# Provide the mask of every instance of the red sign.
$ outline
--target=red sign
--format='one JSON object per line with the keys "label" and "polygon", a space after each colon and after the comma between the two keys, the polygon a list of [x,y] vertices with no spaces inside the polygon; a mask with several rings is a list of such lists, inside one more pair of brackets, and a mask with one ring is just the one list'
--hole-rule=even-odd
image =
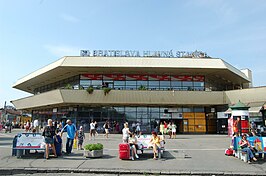
{"label": "red sign", "polygon": [[102,80],[102,75],[100,74],[85,74],[81,75],[92,80]]}
{"label": "red sign", "polygon": [[138,75],[130,74],[128,75],[127,76],[127,80],[138,80],[147,81],[148,79],[149,78],[145,75]]}
{"label": "red sign", "polygon": [[170,76],[166,75],[148,75],[150,76],[150,80],[155,80],[166,81],[170,81]]}
{"label": "red sign", "polygon": [[171,76],[175,79],[173,80],[184,81],[192,81],[193,80],[192,76]]}
{"label": "red sign", "polygon": [[204,76],[193,76],[193,81],[202,82],[204,82]]}
{"label": "red sign", "polygon": [[108,79],[117,80],[121,80],[121,81],[125,80],[125,76],[122,74],[105,74],[104,76],[103,74],[103,79]]}

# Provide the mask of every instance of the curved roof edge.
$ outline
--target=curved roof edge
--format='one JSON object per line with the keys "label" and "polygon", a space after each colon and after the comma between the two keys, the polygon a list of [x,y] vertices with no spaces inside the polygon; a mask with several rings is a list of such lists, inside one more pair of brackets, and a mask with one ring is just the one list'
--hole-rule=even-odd
{"label": "curved roof edge", "polygon": [[35,77],[45,73],[48,71],[49,71],[57,67],[62,65],[66,58],[67,57],[63,57],[61,58],[56,61],[41,68],[37,70],[32,72],[25,76],[19,79],[18,79],[16,83],[12,85],[13,88],[22,83]]}

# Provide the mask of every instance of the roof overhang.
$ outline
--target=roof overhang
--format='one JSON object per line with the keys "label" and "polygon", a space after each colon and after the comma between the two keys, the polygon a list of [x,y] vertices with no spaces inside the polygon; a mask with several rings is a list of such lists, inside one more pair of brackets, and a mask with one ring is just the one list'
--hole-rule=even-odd
{"label": "roof overhang", "polygon": [[221,59],[209,58],[160,58],[138,57],[90,57],[70,56],[61,58],[57,61],[38,70],[18,80],[12,87],[18,89],[31,93],[34,93],[34,89],[52,83],[77,75],[89,73],[94,74],[111,74],[109,73],[118,74],[134,74],[138,73],[143,74],[165,74],[188,75],[203,75],[226,82],[230,82],[236,84],[249,83],[250,81],[244,73],[227,63]]}

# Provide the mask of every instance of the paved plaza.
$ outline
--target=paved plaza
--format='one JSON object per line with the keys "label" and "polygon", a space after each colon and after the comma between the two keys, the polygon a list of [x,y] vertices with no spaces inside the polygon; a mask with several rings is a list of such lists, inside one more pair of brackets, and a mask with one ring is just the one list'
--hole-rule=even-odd
{"label": "paved plaza", "polygon": [[89,140],[88,134],[86,134],[85,144],[101,142],[104,146],[104,157],[96,159],[83,158],[83,151],[73,150],[73,154],[56,158],[52,158],[48,160],[43,159],[43,153],[34,154],[34,150],[29,156],[19,159],[11,156],[11,148],[13,136],[21,130],[13,130],[12,133],[8,133],[0,132],[0,175],[7,174],[28,174],[41,175],[37,173],[45,173],[45,175],[51,175],[57,172],[62,175],[73,172],[78,175],[84,175],[88,173],[92,175],[96,174],[107,175],[127,175],[129,174],[134,175],[138,174],[145,175],[153,174],[158,175],[179,175],[252,175],[266,175],[266,162],[261,159],[257,162],[250,164],[245,163],[233,157],[228,157],[224,155],[224,151],[229,145],[231,139],[225,135],[178,135],[176,139],[166,139],[166,151],[162,159],[157,160],[153,160],[153,155],[151,151],[145,151],[143,155],[140,155],[140,158],[134,161],[128,160],[120,160],[118,157],[118,145],[121,141],[121,135],[117,134],[111,134],[109,139],[105,139],[102,134],[98,135],[95,140]]}

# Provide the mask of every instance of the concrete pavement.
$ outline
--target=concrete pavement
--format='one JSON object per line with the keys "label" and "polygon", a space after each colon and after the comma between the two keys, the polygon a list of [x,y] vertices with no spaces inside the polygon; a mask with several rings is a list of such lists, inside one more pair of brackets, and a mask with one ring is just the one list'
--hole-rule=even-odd
{"label": "concrete pavement", "polygon": [[140,155],[140,159],[133,161],[120,160],[118,157],[118,145],[121,141],[121,135],[113,135],[111,134],[109,139],[105,139],[103,135],[97,136],[95,140],[88,140],[88,134],[86,134],[86,138],[84,143],[94,143],[101,142],[104,146],[104,157],[97,159],[90,159],[82,157],[84,151],[78,151],[74,149],[73,154],[47,160],[43,159],[43,154],[31,154],[30,157],[24,157],[20,159],[11,156],[11,145],[14,134],[18,132],[18,130],[14,130],[11,134],[0,132],[0,175],[3,174],[36,173],[34,174],[43,173],[72,173],[81,174],[88,173],[93,174],[93,173],[121,175],[126,174],[133,174],[180,175],[266,175],[266,162],[261,159],[257,162],[250,164],[245,163],[233,157],[228,157],[224,155],[224,151],[229,145],[231,139],[224,135],[178,135],[176,139],[166,139],[166,151],[163,158],[159,160],[153,160],[151,151],[147,151],[142,155]]}

